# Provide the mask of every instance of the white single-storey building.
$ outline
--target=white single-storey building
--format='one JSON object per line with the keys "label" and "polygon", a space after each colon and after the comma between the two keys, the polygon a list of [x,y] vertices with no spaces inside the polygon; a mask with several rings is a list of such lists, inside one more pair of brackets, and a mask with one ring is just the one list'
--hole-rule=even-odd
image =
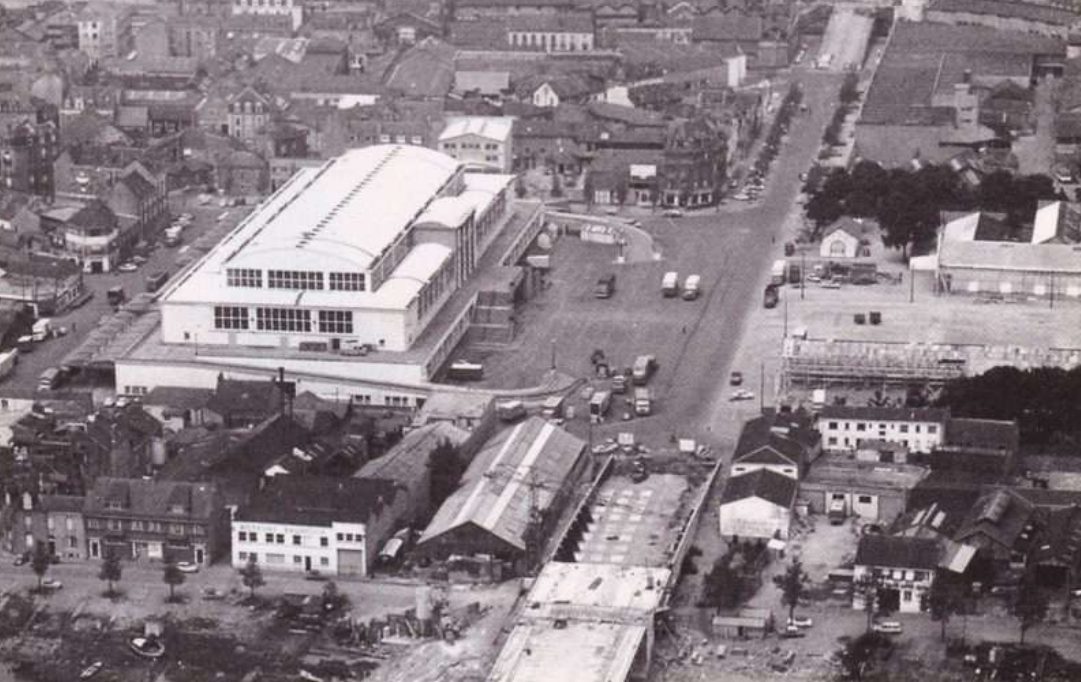
{"label": "white single-storey building", "polygon": [[720,534],[726,538],[737,537],[741,539],[751,538],[787,540],[789,533],[798,487],[797,479],[766,469],[759,469],[750,473],[729,478],[722,494],[719,511]]}

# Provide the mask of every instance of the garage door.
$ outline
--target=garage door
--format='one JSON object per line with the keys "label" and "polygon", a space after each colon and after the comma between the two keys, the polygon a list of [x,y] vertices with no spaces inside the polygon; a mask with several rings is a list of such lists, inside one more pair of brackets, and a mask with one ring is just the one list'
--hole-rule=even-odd
{"label": "garage door", "polygon": [[364,552],[361,550],[338,550],[338,572],[342,575],[349,575],[366,576],[366,571]]}

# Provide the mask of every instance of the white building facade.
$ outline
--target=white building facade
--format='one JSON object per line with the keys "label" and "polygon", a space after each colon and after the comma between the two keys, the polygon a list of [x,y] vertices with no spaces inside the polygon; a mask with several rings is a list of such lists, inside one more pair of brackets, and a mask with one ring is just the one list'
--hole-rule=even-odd
{"label": "white building facade", "polygon": [[506,211],[509,177],[470,175],[451,158],[420,147],[386,145],[353,150],[317,169],[302,169],[218,245],[195,269],[164,294],[162,336],[164,343],[294,350],[339,350],[359,343],[389,351],[407,351],[449,297],[474,271],[480,248],[489,240],[494,221]]}
{"label": "white building facade", "polygon": [[491,172],[504,173],[509,172],[513,159],[513,138],[512,133],[513,119],[509,117],[451,117],[439,137],[438,144],[439,151],[475,169]]}
{"label": "white building facade", "polygon": [[303,572],[317,571],[322,574],[367,576],[368,560],[366,523],[333,523],[328,526],[316,526],[234,520],[231,525],[232,545],[232,565],[237,568],[245,566],[251,557],[266,571]]}
{"label": "white building facade", "polygon": [[949,416],[947,411],[933,408],[921,409],[827,406],[820,412],[816,426],[822,437],[823,448],[828,451],[839,452],[855,451],[865,440],[880,440],[904,445],[912,452],[929,453],[943,442],[945,429]]}
{"label": "white building facade", "polygon": [[289,17],[294,31],[300,28],[303,22],[303,5],[297,0],[233,0],[231,7],[232,15],[276,15]]}

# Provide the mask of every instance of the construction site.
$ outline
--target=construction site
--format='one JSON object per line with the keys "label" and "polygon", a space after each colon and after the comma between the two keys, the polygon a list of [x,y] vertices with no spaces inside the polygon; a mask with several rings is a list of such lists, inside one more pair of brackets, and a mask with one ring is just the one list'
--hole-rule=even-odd
{"label": "construction site", "polygon": [[981,374],[994,366],[1010,366],[1022,369],[1045,367],[1073,368],[1081,364],[1081,348],[1039,348],[1007,345],[925,343],[824,339],[788,337],[783,343],[783,381],[788,385],[841,386],[906,386],[917,383],[938,386],[951,379]]}

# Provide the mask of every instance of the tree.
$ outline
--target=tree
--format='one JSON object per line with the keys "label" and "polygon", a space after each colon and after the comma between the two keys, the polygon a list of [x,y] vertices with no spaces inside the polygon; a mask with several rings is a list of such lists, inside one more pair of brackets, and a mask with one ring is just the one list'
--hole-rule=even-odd
{"label": "tree", "polygon": [[35,542],[33,548],[31,560],[31,567],[38,580],[37,587],[38,592],[42,591],[42,581],[51,564],[51,558],[46,545],[41,542]]}
{"label": "tree", "polygon": [[186,576],[179,568],[175,562],[171,560],[167,560],[163,567],[163,582],[169,586],[169,593],[168,602],[176,602],[175,587],[185,584]]}
{"label": "tree", "polygon": [[1048,601],[1046,595],[1036,582],[1035,577],[1031,571],[1026,573],[1016,593],[1012,608],[1013,615],[1018,619],[1020,630],[1019,644],[1024,645],[1027,631],[1046,617],[1048,610]]}
{"label": "tree", "polygon": [[242,579],[243,585],[250,590],[250,596],[254,597],[256,589],[266,584],[260,567],[256,561],[255,557],[250,555],[246,565],[238,571]]}
{"label": "tree", "polygon": [[839,98],[842,103],[846,105],[851,104],[857,101],[859,97],[858,82],[859,84],[859,77],[858,73],[853,71],[846,74],[839,94]]}
{"label": "tree", "polygon": [[702,602],[706,606],[717,608],[732,608],[739,603],[741,592],[742,580],[738,573],[733,566],[733,553],[730,551],[723,556],[718,558],[709,573],[704,577]]}
{"label": "tree", "polygon": [[946,638],[946,628],[951,617],[963,609],[962,585],[950,580],[945,574],[941,573],[933,579],[928,598],[928,606],[933,619],[939,620],[941,625],[941,638],[944,642]]}
{"label": "tree", "polygon": [[428,466],[430,470],[430,510],[435,511],[457,488],[466,468],[466,463],[461,456],[459,449],[448,439],[444,439],[436,447],[429,456]]}
{"label": "tree", "polygon": [[121,580],[122,576],[122,566],[118,552],[107,550],[104,554],[99,574],[99,579],[107,582],[108,587],[105,595],[111,598],[116,595],[115,584]]}
{"label": "tree", "polygon": [[335,611],[344,607],[347,601],[347,597],[343,595],[334,581],[328,581],[324,586],[322,592],[322,604],[324,611]]}
{"label": "tree", "polygon": [[846,679],[861,681],[877,649],[881,646],[888,646],[888,642],[884,642],[880,634],[867,632],[857,637],[851,641],[841,650],[840,663]]}
{"label": "tree", "polygon": [[790,621],[794,616],[794,612],[806,590],[806,585],[808,578],[807,574],[803,571],[800,559],[794,559],[783,575],[775,576],[775,582],[782,591],[782,603],[788,607]]}
{"label": "tree", "polygon": [[866,631],[870,632],[879,604],[879,592],[882,582],[881,575],[874,573],[864,575],[854,583],[854,593],[862,599],[863,605],[866,615]]}
{"label": "tree", "polygon": [[559,198],[563,196],[563,191],[559,174],[554,168],[552,174],[550,195],[554,198]]}

